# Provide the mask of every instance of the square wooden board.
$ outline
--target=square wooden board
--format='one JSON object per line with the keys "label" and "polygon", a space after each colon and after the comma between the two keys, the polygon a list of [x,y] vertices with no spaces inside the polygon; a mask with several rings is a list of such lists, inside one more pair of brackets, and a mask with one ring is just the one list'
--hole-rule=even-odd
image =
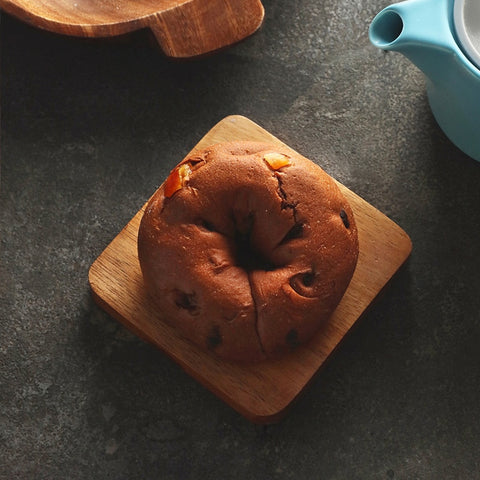
{"label": "square wooden board", "polygon": [[[158,312],[146,296],[137,255],[137,233],[145,205],[107,247],[92,265],[89,272],[89,280],[95,301],[112,316],[142,338],[151,343],[167,354],[189,374],[252,422],[263,424],[275,422],[282,418],[293,401],[298,397],[345,335],[408,257],[412,248],[410,238],[401,228],[379,211],[343,185],[338,184],[351,204],[358,226],[360,250],[357,267],[348,289],[330,320],[316,335],[309,344],[280,359],[253,365],[241,365],[221,361],[212,354],[196,347],[158,317]],[[250,140],[284,144],[255,123],[242,116],[229,116],[218,123],[203,137],[193,150],[202,149],[214,143],[237,140]]]}

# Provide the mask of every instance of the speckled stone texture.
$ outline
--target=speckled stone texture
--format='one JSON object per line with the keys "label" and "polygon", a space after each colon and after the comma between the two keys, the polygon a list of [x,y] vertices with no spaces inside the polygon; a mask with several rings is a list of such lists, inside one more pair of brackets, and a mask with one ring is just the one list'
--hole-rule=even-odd
{"label": "speckled stone texture", "polygon": [[[130,42],[88,41],[49,34],[1,15],[0,351],[0,479],[192,479],[480,479],[480,255],[480,165],[457,150],[439,130],[428,107],[422,74],[402,56],[378,51],[368,43],[367,28],[374,15],[388,3],[378,0],[264,0],[266,19],[262,29],[243,43],[211,57],[191,62],[170,62],[136,36]],[[249,423],[189,377],[175,363],[128,332],[92,302],[87,280],[88,267],[159,185],[168,172],[217,121],[230,114],[243,114],[275,134],[393,219],[410,234],[415,248],[409,261],[341,345],[282,423],[264,428]]]}

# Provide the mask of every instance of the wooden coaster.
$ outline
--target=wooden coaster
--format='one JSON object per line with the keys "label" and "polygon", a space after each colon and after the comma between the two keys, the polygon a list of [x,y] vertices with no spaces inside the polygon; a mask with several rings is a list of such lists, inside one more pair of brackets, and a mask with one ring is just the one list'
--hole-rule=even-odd
{"label": "wooden coaster", "polygon": [[[412,248],[410,238],[401,228],[379,211],[339,183],[354,212],[359,234],[360,253],[356,270],[347,291],[330,320],[316,335],[309,344],[280,359],[253,365],[240,365],[219,360],[211,353],[200,349],[185,339],[173,328],[157,317],[158,313],[146,295],[137,255],[137,234],[144,207],[132,219],[90,267],[89,280],[95,301],[111,315],[139,336],[162,350],[181,366],[185,371],[251,421],[263,424],[276,422],[285,414],[288,408],[299,395],[348,331],[408,257]],[[200,150],[212,144],[227,141],[246,140],[285,144],[248,119],[240,116],[229,116],[213,127],[193,150]]]}

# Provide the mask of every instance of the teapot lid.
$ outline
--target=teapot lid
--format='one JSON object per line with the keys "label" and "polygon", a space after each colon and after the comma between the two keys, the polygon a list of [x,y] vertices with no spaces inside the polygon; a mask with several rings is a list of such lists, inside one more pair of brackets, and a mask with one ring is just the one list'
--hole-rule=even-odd
{"label": "teapot lid", "polygon": [[455,28],[460,45],[464,52],[475,65],[480,69],[480,1],[476,0],[455,0],[454,9],[454,22]]}

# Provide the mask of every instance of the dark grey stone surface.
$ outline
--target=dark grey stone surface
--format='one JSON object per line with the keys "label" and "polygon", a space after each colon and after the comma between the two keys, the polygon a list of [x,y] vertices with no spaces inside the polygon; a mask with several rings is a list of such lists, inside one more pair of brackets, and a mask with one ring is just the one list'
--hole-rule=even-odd
{"label": "dark grey stone surface", "polygon": [[[153,49],[139,42],[84,41],[38,31],[3,14],[1,32],[0,343],[0,479],[480,479],[480,422],[480,165],[457,150],[437,127],[428,107],[422,74],[400,55],[379,52],[368,43],[367,28],[375,13],[387,4],[380,0],[265,0],[266,20],[262,30],[244,42],[212,57],[187,63],[170,62]],[[341,345],[301,399],[281,423],[265,428],[252,425],[194,381],[161,353],[132,335],[92,303],[87,280],[88,267],[161,182],[167,173],[215,123],[230,114],[244,114],[323,166],[329,173],[394,220],[411,235],[414,247],[410,260]]]}

